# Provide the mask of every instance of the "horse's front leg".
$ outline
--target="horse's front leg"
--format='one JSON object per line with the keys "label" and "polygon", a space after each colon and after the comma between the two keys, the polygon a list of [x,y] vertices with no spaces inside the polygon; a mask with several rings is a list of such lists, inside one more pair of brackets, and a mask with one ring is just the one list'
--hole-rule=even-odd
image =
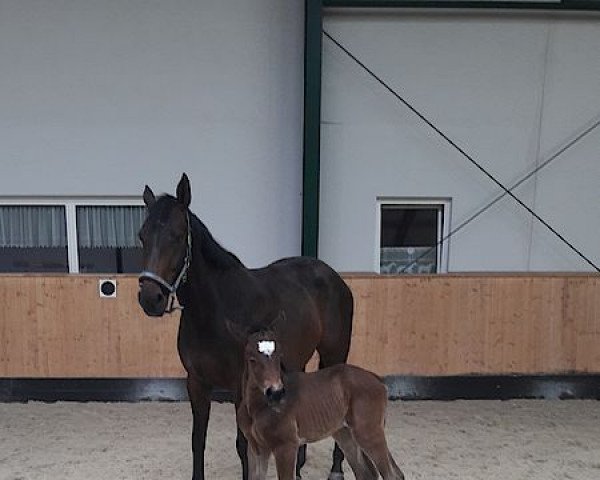
{"label": "horse's front leg", "polygon": [[240,427],[240,421],[244,422],[244,419],[241,419],[238,413],[240,401],[236,401],[235,405],[236,413],[237,432],[236,441],[236,449],[242,465],[242,476],[243,480],[248,480],[248,444],[247,440],[242,431]]}
{"label": "horse's front leg", "polygon": [[204,480],[204,453],[205,449],[207,428],[210,411],[210,407],[211,387],[206,385],[198,379],[188,375],[187,382],[187,388],[192,410],[193,418],[192,441],[193,463],[193,469],[192,480]]}
{"label": "horse's front leg", "polygon": [[306,456],[307,446],[308,445],[304,444],[299,447],[297,455],[296,466],[296,480],[302,479],[301,474],[301,470],[304,465],[306,461]]}

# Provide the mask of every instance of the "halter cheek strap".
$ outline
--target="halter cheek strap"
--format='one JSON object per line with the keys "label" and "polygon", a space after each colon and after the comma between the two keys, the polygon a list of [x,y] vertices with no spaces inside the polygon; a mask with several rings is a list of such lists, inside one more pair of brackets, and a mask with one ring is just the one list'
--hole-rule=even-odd
{"label": "halter cheek strap", "polygon": [[176,297],[176,293],[180,285],[184,284],[187,279],[187,274],[190,266],[192,254],[192,242],[191,227],[189,218],[189,214],[186,215],[187,225],[187,238],[186,253],[183,265],[175,280],[172,284],[168,282],[159,275],[154,272],[145,270],[140,273],[139,280],[148,279],[157,283],[169,292],[167,306],[164,313],[172,313],[175,309],[183,310],[184,306],[180,304],[175,306]]}

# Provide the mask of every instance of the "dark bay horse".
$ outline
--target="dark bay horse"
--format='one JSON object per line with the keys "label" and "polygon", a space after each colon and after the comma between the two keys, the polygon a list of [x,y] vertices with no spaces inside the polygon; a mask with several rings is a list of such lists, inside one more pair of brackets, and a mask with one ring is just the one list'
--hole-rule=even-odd
{"label": "dark bay horse", "polygon": [[[278,326],[279,342],[285,355],[284,364],[289,371],[302,371],[316,349],[320,357],[320,368],[346,362],[350,343],[353,303],[351,291],[338,274],[324,263],[315,259],[299,257],[283,259],[259,269],[247,269],[236,256],[220,246],[203,223],[189,209],[191,194],[189,181],[185,173],[178,184],[175,197],[169,195],[155,196],[147,185],[142,196],[148,208],[148,216],[140,231],[144,260],[144,271],[140,276],[139,302],[146,314],[157,317],[172,311],[175,297],[182,308],[178,335],[178,352],[187,374],[187,387],[193,415],[192,443],[194,480],[204,479],[204,452],[212,389],[216,387],[233,391],[239,405],[245,343],[233,337],[226,327],[226,321],[243,326],[259,327],[269,322],[282,310],[289,312],[287,319]],[[238,429],[236,447],[242,461],[243,477],[247,478],[246,440]],[[330,478],[343,478],[341,467],[344,455],[336,444]],[[304,461],[304,450],[299,450],[297,476]]]}
{"label": "dark bay horse", "polygon": [[[341,364],[311,373],[296,372],[284,374],[281,369],[282,355],[275,331],[263,330],[246,335],[245,369],[242,381],[242,400],[236,412],[238,424],[248,441],[249,480],[265,480],[270,456],[274,455],[279,480],[294,480],[297,447],[332,436],[340,446],[354,473],[357,480],[376,480],[379,472],[384,480],[404,480],[404,476],[388,449],[384,429],[387,400],[387,390],[380,378],[368,371],[351,365]],[[239,332],[239,327],[233,325],[230,330]]]}

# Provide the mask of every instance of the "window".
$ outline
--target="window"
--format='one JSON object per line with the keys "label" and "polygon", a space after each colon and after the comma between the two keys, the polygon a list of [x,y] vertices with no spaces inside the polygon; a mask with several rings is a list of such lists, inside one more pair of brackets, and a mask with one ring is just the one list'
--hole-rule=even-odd
{"label": "window", "polygon": [[140,271],[142,262],[141,246],[137,235],[145,217],[145,208],[140,199],[126,198],[114,199],[0,199],[0,272],[134,273]]}
{"label": "window", "polygon": [[140,206],[76,206],[78,258],[79,272],[102,273],[109,272],[128,273],[141,271],[142,261],[141,246],[138,237],[138,232],[145,218],[145,208]]}
{"label": "window", "polygon": [[67,235],[64,206],[51,205],[41,206],[11,205],[2,205],[0,209],[0,271],[5,272],[68,272]]}
{"label": "window", "polygon": [[377,251],[377,270],[383,274],[421,274],[436,273],[447,271],[447,242],[442,242],[448,231],[450,202],[446,200],[418,200],[382,199],[377,201],[378,228]]}

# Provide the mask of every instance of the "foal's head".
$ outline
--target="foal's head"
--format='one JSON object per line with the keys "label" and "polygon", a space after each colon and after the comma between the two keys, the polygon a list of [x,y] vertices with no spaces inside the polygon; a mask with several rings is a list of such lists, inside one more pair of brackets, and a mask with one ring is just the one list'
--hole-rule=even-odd
{"label": "foal's head", "polygon": [[190,183],[187,177],[184,173],[177,187],[176,197],[167,195],[157,198],[147,185],[144,191],[143,198],[148,210],[148,216],[139,233],[143,248],[143,271],[140,278],[139,302],[146,314],[153,316],[161,316],[168,308],[169,297],[174,293],[186,272],[188,265],[190,253],[189,224],[188,209],[191,199]]}
{"label": "foal's head", "polygon": [[257,387],[266,397],[269,403],[277,403],[281,401],[285,394],[285,390],[282,377],[282,370],[281,366],[282,356],[278,344],[272,331],[261,331],[249,335],[245,350],[245,358],[247,373],[247,380],[253,386]]}

